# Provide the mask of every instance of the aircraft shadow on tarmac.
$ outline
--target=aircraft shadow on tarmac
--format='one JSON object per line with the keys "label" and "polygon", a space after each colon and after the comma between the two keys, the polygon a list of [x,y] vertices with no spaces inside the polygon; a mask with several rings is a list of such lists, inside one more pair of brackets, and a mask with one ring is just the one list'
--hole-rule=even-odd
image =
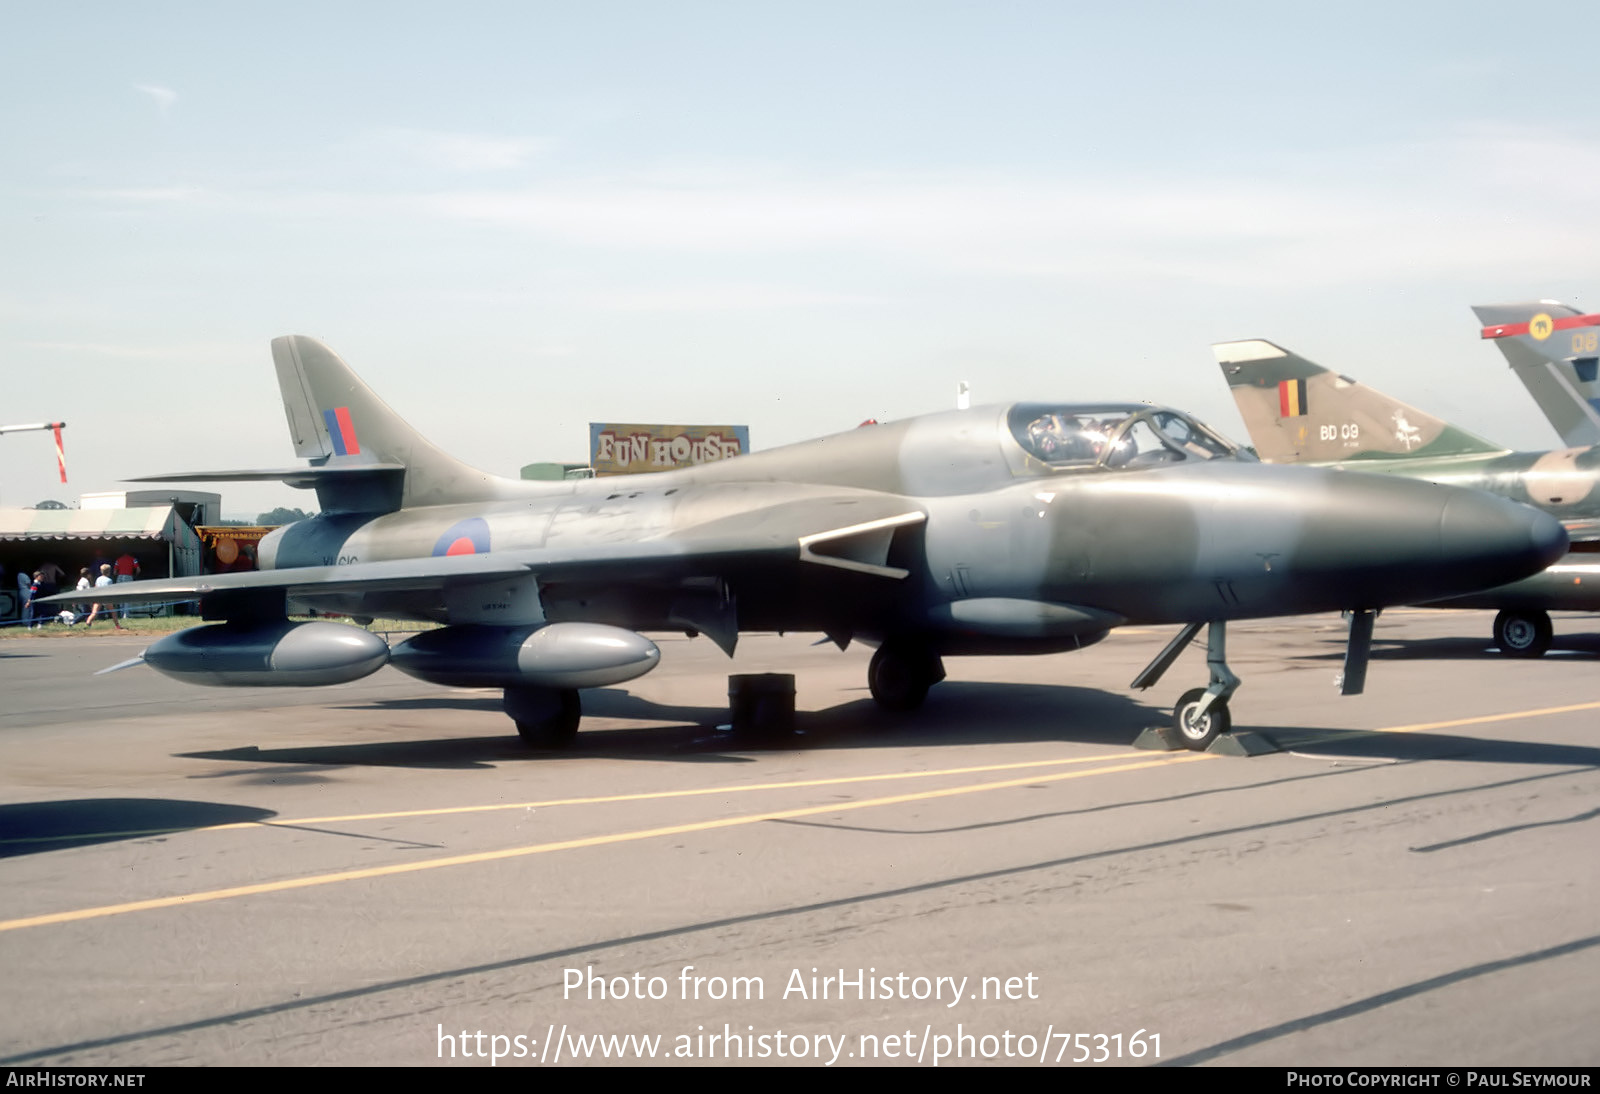
{"label": "aircraft shadow on tarmac", "polygon": [[[962,745],[1053,741],[1127,748],[1144,728],[1165,723],[1168,715],[1125,696],[1089,688],[1054,685],[948,681],[935,690],[921,709],[904,715],[883,711],[866,696],[820,711],[797,711],[792,732],[728,732],[728,708],[656,704],[618,687],[584,693],[586,716],[649,721],[652,725],[583,731],[571,748],[558,751],[531,749],[510,733],[498,732],[505,721],[496,696],[456,696],[372,702],[343,708],[353,710],[454,710],[484,717],[496,731],[494,735],[276,748],[253,746],[179,754],[184,758],[312,767],[490,768],[508,763],[595,759],[720,763],[756,763],[755,754],[772,751]],[[1442,760],[1600,768],[1600,748],[1542,743],[1535,740],[1428,733],[1380,733],[1365,729],[1241,723],[1235,728],[1261,734],[1285,750],[1337,762],[1382,763]],[[262,776],[259,766],[209,777]]]}
{"label": "aircraft shadow on tarmac", "polygon": [[1070,686],[949,681],[940,685],[920,710],[903,714],[883,711],[866,695],[821,711],[797,711],[792,732],[733,733],[724,729],[731,716],[728,707],[656,704],[620,688],[584,692],[585,717],[646,720],[656,725],[582,731],[571,748],[559,751],[533,750],[509,733],[498,696],[463,696],[379,701],[342,708],[353,710],[453,710],[486,716],[497,732],[493,736],[278,748],[254,746],[180,754],[184,758],[328,766],[386,766],[432,768],[487,768],[501,763],[599,758],[702,763],[753,763],[748,753],[802,749],[926,746],[1055,741],[1127,747],[1143,728],[1165,722],[1166,715],[1125,696]]}
{"label": "aircraft shadow on tarmac", "polygon": [[157,837],[177,832],[226,824],[257,822],[276,816],[274,811],[237,805],[173,799],[113,798],[105,799],[85,799],[0,805],[0,858],[4,858],[124,840]]}
{"label": "aircraft shadow on tarmac", "polygon": [[[1248,729],[1269,739],[1285,752],[1304,758],[1359,764],[1400,763],[1447,760],[1480,763],[1589,768],[1600,768],[1600,746],[1556,744],[1508,737],[1481,737],[1422,732],[1388,732],[1358,729],[1293,726],[1235,726],[1236,730]],[[1512,734],[1515,728],[1497,727],[1496,733]],[[1530,726],[1528,733],[1538,732]]]}
{"label": "aircraft shadow on tarmac", "polygon": [[[1390,639],[1374,638],[1370,656],[1374,660],[1474,660],[1501,661],[1507,659],[1487,636],[1459,636],[1421,639]],[[1557,634],[1543,660],[1569,660],[1587,662],[1600,657],[1600,634]],[[1342,639],[1336,646],[1331,641],[1326,652],[1303,655],[1299,660],[1340,661],[1346,656]]]}

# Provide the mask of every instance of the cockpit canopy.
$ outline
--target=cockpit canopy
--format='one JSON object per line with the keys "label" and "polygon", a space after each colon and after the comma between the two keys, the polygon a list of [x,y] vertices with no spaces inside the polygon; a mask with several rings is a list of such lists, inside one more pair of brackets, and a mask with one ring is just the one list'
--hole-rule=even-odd
{"label": "cockpit canopy", "polygon": [[1254,458],[1195,419],[1177,410],[1144,405],[1027,403],[1014,405],[1007,414],[1009,430],[1025,452],[1053,469],[1130,469],[1197,460]]}

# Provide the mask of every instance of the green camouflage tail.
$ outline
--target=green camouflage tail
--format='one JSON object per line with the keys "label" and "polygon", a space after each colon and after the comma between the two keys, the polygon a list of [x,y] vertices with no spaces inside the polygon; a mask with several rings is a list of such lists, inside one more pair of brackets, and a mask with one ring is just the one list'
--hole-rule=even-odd
{"label": "green camouflage tail", "polygon": [[1505,449],[1346,377],[1332,372],[1265,340],[1218,343],[1213,348],[1256,450],[1264,461],[1275,463],[1327,463],[1501,453]]}

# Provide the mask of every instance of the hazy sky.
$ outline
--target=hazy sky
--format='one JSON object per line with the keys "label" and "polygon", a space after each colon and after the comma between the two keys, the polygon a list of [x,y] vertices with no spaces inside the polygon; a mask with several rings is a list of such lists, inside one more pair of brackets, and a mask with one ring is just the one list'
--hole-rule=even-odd
{"label": "hazy sky", "polygon": [[[1148,400],[1183,406],[1241,440],[1244,432],[1208,349],[1214,341],[1266,337],[1510,446],[1547,449],[1559,443],[1491,344],[1480,342],[1469,305],[1547,297],[1598,309],[1600,85],[1581,47],[1594,11],[1586,4],[1416,3],[603,3],[7,4],[0,8],[0,424],[65,418],[69,485],[58,484],[47,434],[0,436],[0,506],[116,488],[122,475],[286,464],[292,459],[268,350],[273,335],[304,332],[329,342],[392,406],[444,449],[497,474],[539,459],[583,459],[590,420],[748,423],[755,449],[953,405],[956,381],[970,380],[976,402],[1031,398]],[[228,515],[314,502],[312,495],[266,484],[225,488]]]}

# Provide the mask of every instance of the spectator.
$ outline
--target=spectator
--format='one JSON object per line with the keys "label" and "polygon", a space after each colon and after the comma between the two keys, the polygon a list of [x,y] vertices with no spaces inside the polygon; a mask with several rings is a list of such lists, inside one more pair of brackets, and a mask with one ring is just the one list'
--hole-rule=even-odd
{"label": "spectator", "polygon": [[[113,585],[112,570],[111,564],[105,563],[100,566],[100,573],[93,584],[95,589],[109,588]],[[92,625],[102,606],[101,602],[94,602],[86,623],[86,628]],[[124,630],[113,605],[107,602],[106,606],[117,630]]]}
{"label": "spectator", "polygon": [[[116,583],[122,583],[134,581],[140,574],[141,570],[139,562],[131,553],[126,551],[113,562],[113,575]],[[117,617],[121,619],[127,617],[128,607],[126,603],[122,603],[117,606]]]}

